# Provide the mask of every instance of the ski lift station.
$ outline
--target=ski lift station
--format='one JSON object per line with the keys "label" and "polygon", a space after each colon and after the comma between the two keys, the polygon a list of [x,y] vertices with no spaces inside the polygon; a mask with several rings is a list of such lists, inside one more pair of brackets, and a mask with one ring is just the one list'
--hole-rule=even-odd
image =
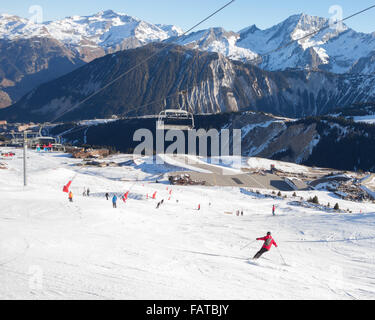
{"label": "ski lift station", "polygon": [[[30,148],[35,149],[38,144],[41,146],[51,144],[53,148],[53,150],[58,151],[65,151],[65,148],[61,143],[59,138],[52,137],[48,136],[44,136],[39,133],[35,132],[27,132],[27,146]],[[10,134],[10,138],[11,138],[8,144],[10,146],[20,147],[23,146],[24,142],[24,133],[22,132],[11,132]]]}

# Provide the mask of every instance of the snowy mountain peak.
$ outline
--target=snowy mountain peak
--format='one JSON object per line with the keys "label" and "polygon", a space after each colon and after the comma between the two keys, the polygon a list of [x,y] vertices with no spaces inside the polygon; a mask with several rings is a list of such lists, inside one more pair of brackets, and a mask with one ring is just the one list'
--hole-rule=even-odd
{"label": "snowy mountain peak", "polygon": [[97,15],[106,16],[113,16],[122,15],[124,14],[114,12],[113,10],[109,9],[107,10],[98,12]]}
{"label": "snowy mountain peak", "polygon": [[21,19],[21,18],[15,15],[13,15],[5,13],[0,13],[0,19]]}
{"label": "snowy mountain peak", "polygon": [[212,28],[191,33],[181,38],[177,42],[176,40],[177,44],[183,45],[193,49],[198,49],[206,51],[215,52],[222,54],[234,60],[238,60],[245,61],[254,59],[257,55],[253,51],[246,48],[240,48],[236,44],[240,37],[239,34],[231,31],[227,31],[222,28],[218,27],[216,28]]}
{"label": "snowy mountain peak", "polygon": [[89,16],[87,16],[88,20],[102,20],[107,21],[120,20],[125,22],[126,21],[141,21],[140,19],[130,16],[124,13],[116,12],[112,10],[104,10],[106,11],[101,11],[93,15]]}
{"label": "snowy mountain peak", "polygon": [[95,46],[106,50],[115,47],[120,49],[124,42],[127,42],[125,48],[140,46],[155,41],[162,41],[172,36],[181,34],[181,29],[174,26],[158,26],[141,20],[122,13],[118,13],[112,10],[105,10],[89,16],[74,16],[54,21],[48,21],[41,24],[34,23],[26,19],[5,14],[0,15],[0,39],[6,39],[13,40],[18,38],[47,37],[53,38],[69,46],[76,46],[79,52],[79,46]]}
{"label": "snowy mountain peak", "polygon": [[255,24],[254,24],[249,27],[243,29],[238,32],[240,35],[244,35],[248,33],[253,33],[260,30]]}
{"label": "snowy mountain peak", "polygon": [[310,16],[305,14],[296,14],[298,15],[293,15],[288,18],[280,23],[272,27],[265,30],[257,30],[267,34],[272,34],[272,39],[278,39],[280,44],[283,42],[297,39],[317,30],[325,26],[328,22],[328,20],[324,18]]}
{"label": "snowy mountain peak", "polygon": [[171,25],[159,24],[155,25],[164,31],[168,33],[169,37],[176,37],[181,35],[184,33],[183,29],[177,26]]}
{"label": "snowy mountain peak", "polygon": [[297,28],[306,31],[312,30],[318,28],[320,28],[329,23],[329,19],[323,17],[313,16],[304,13],[293,15],[292,15],[276,26],[291,26],[291,28]]}
{"label": "snowy mountain peak", "polygon": [[[280,23],[267,29],[263,30],[253,27],[243,29],[240,33],[240,39],[237,41],[236,46],[264,55],[260,67],[267,70],[284,70],[288,68],[299,68],[304,69],[309,68],[327,70],[336,73],[354,72],[359,73],[374,73],[375,69],[372,63],[375,47],[375,38],[370,34],[360,33],[348,28],[344,23],[338,28],[329,26],[330,20],[322,17],[312,16],[303,13],[301,14],[293,15]],[[291,43],[292,39],[297,41],[286,47],[285,44]],[[281,47],[283,48],[275,52],[274,50]]]}
{"label": "snowy mountain peak", "polygon": [[[336,73],[375,73],[375,67],[373,63],[375,57],[375,33],[370,34],[360,33],[353,30],[343,24],[343,28],[325,28],[321,31],[315,32],[329,25],[330,19],[310,15],[303,13],[293,15],[281,22],[269,28],[263,30],[254,25],[245,28],[238,32],[227,31],[220,27],[197,31],[175,40],[184,33],[181,28],[172,25],[154,24],[111,10],[105,10],[89,16],[78,16],[68,17],[64,19],[37,24],[23,18],[8,14],[0,14],[0,39],[29,39],[35,37],[46,37],[54,39],[73,50],[84,56],[84,61],[90,61],[98,56],[106,53],[138,47],[153,42],[158,42],[168,40],[196,49],[220,53],[232,59],[254,63],[254,59],[262,55],[262,59],[255,59],[260,67],[266,70],[284,70],[290,68],[313,69],[317,68]],[[283,49],[275,51],[278,47]]]}

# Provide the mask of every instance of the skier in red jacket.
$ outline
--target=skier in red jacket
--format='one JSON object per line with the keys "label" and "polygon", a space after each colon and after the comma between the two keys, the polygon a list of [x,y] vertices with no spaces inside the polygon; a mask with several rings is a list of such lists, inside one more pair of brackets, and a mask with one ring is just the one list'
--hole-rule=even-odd
{"label": "skier in red jacket", "polygon": [[276,248],[277,246],[277,245],[271,235],[271,232],[267,232],[267,236],[260,238],[255,239],[264,241],[264,243],[262,247],[259,252],[255,255],[253,259],[257,259],[261,257],[261,255],[270,250],[273,244]]}

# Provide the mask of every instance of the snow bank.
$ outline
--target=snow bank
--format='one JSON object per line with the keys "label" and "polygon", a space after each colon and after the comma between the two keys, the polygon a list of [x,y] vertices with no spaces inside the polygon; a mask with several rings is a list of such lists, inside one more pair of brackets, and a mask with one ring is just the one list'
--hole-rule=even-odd
{"label": "snow bank", "polygon": [[309,172],[309,168],[304,166],[286,162],[281,161],[271,160],[260,158],[252,157],[247,160],[247,166],[250,168],[255,169],[270,170],[271,166],[271,165],[275,165],[276,169],[278,169],[287,172],[301,173],[305,173]]}

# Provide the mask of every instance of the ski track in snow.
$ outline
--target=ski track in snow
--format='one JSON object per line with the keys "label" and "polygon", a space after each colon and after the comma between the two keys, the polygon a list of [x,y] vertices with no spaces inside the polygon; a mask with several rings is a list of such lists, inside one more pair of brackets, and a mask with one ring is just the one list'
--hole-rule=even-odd
{"label": "ski track in snow", "polygon": [[[290,206],[287,200],[264,199],[242,193],[239,188],[203,187],[182,187],[150,182],[161,166],[138,165],[115,168],[93,168],[82,170],[74,165],[80,162],[63,154],[39,154],[29,150],[29,187],[23,188],[21,150],[16,150],[17,158],[7,161],[10,169],[0,171],[0,299],[375,299],[375,205],[370,203],[353,203],[330,198],[330,193],[314,191],[322,202],[339,202],[340,207],[352,210],[352,214],[326,213],[309,208]],[[251,260],[262,244],[259,240],[241,250],[247,244],[264,234],[271,230],[280,249],[274,248],[256,261]],[[130,196],[126,204],[119,200],[117,209],[113,209],[110,200],[104,199],[105,192],[122,194],[130,189]],[[72,185],[75,202],[69,203],[61,188],[75,175]],[[228,215],[223,212],[239,210],[244,209],[244,216]],[[83,187],[90,187],[92,197],[82,197]],[[157,190],[157,200],[147,199],[146,194],[150,196]],[[276,205],[276,217],[271,216],[272,204]],[[297,192],[299,196],[307,197],[309,192]],[[158,210],[156,205],[162,199],[166,200]],[[40,278],[36,278],[34,270],[41,270]],[[33,286],[35,279],[40,281],[40,286]],[[168,200],[170,187],[172,191],[172,199]],[[195,210],[199,202],[202,211]],[[132,181],[120,181],[125,177]],[[287,261],[285,266],[280,255]]]}

